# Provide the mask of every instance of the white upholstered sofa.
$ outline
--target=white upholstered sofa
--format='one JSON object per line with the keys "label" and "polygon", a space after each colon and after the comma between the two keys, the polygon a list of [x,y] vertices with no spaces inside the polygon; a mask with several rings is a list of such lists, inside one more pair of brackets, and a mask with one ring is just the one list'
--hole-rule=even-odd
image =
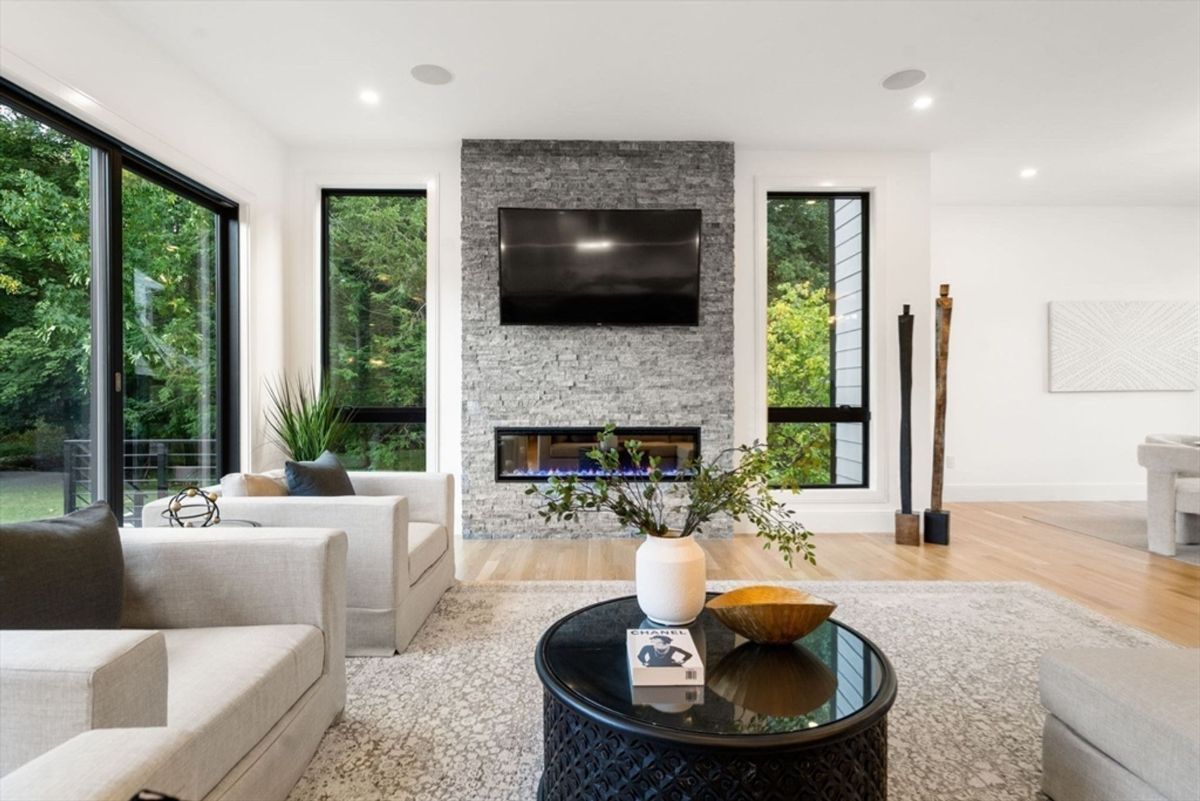
{"label": "white upholstered sofa", "polygon": [[344,646],[346,537],[342,532],[322,529],[161,529],[121,530],[126,575],[122,629],[71,631],[0,631],[0,797],[6,801],[128,799],[143,788],[189,800],[283,800],[300,777],[329,725],[341,714],[346,698]]}
{"label": "white upholstered sofa", "polygon": [[1135,648],[1082,648],[1050,651],[1041,658],[1039,682],[1040,696],[1047,713],[1044,726],[1042,791],[1053,801],[1191,801],[1200,798],[1200,650],[1151,647]]}
{"label": "white upholstered sofa", "polygon": [[1200,444],[1200,435],[1181,435],[1157,434],[1147,437],[1146,442],[1138,446],[1138,461],[1147,471],[1147,509],[1148,543],[1151,552],[1170,556],[1175,554],[1177,543],[1200,543]]}
{"label": "white upholstered sofa", "polygon": [[[345,531],[348,539],[347,572],[347,656],[388,656],[405,649],[443,594],[454,582],[454,476],[441,473],[365,471],[349,473],[356,495],[335,497],[218,497],[222,518],[251,520],[263,526],[297,527],[302,526],[327,527]],[[162,515],[169,500],[161,499],[145,506],[143,513],[144,526],[166,525]],[[220,494],[219,486],[209,489]]]}

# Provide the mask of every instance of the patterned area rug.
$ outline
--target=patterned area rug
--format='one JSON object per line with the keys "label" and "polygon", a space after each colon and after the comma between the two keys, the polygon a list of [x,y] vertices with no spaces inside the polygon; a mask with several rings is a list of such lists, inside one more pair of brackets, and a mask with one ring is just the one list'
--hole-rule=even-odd
{"label": "patterned area rug", "polygon": [[[296,801],[377,799],[393,801],[532,801],[541,769],[541,689],[533,667],[533,651],[539,635],[553,621],[582,605],[633,592],[629,582],[464,583],[447,593],[406,652],[396,657],[348,659],[349,698],[343,721],[327,733],[313,762],[290,796]],[[1113,622],[1056,595],[1026,583],[918,582],[807,582],[798,584],[840,604],[835,616],[860,630],[887,653],[897,671],[900,691],[889,718],[889,796],[892,801],[994,801],[1039,798],[1041,712],[1036,684],[1038,658],[1045,650],[1058,647],[1166,645],[1153,636]],[[715,589],[727,589],[737,583],[714,582]]]}

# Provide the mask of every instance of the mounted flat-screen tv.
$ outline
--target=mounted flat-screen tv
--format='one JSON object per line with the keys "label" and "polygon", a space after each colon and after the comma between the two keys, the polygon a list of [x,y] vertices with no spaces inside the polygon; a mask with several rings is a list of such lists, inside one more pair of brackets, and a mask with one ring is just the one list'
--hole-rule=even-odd
{"label": "mounted flat-screen tv", "polygon": [[665,210],[562,210],[503,208],[499,209],[500,320],[503,325],[620,325],[693,326],[699,323],[701,212],[697,209]]}

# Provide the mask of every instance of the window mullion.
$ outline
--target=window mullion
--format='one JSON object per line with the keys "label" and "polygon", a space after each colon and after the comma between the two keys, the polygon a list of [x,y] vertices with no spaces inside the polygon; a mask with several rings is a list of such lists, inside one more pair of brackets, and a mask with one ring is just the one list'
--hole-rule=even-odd
{"label": "window mullion", "polygon": [[240,380],[238,364],[240,321],[239,317],[238,230],[238,214],[231,210],[219,212],[217,230],[218,259],[216,279],[218,324],[217,329],[218,369],[216,378],[217,386],[217,457],[218,471],[221,475],[240,470],[240,422],[238,413],[240,400]]}
{"label": "window mullion", "polygon": [[91,209],[92,359],[93,391],[92,411],[93,497],[106,500],[119,520],[123,519],[123,384],[122,359],[123,339],[121,327],[123,303],[121,279],[122,257],[121,222],[121,156],[118,150],[93,146],[90,159]]}

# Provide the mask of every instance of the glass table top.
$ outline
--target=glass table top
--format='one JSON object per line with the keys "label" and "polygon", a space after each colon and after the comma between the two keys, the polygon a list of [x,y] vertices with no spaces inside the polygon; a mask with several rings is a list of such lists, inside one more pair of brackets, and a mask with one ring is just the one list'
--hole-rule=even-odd
{"label": "glass table top", "polygon": [[633,687],[630,682],[625,643],[626,628],[662,628],[646,620],[632,596],[583,609],[559,621],[543,638],[538,657],[545,679],[589,706],[641,725],[697,734],[732,735],[765,735],[794,733],[837,723],[863,710],[878,696],[891,668],[869,642],[839,622],[829,620],[791,646],[763,646],[748,642],[720,623],[707,609],[688,627],[705,666],[705,686]]}

